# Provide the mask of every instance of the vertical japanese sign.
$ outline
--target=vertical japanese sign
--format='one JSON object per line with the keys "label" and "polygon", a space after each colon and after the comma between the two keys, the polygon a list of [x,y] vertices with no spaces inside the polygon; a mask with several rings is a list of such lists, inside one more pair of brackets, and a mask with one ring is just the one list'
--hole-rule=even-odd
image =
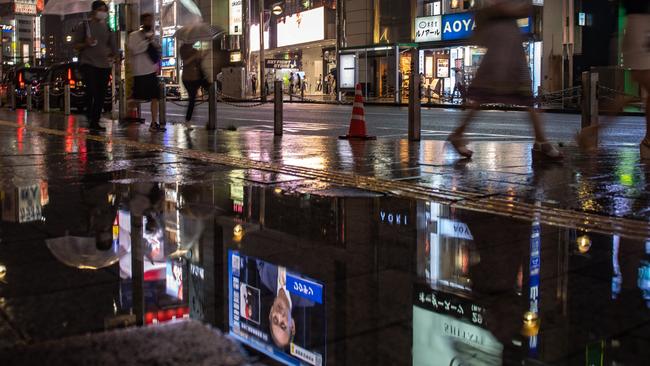
{"label": "vertical japanese sign", "polygon": [[242,35],[242,19],[243,15],[242,6],[242,0],[230,0],[229,21],[229,33],[232,35]]}

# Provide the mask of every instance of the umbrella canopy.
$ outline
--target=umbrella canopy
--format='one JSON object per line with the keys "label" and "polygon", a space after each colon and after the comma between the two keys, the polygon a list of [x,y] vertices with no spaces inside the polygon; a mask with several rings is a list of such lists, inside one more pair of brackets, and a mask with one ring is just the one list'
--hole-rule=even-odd
{"label": "umbrella canopy", "polygon": [[185,43],[192,43],[202,41],[212,41],[221,34],[224,33],[224,30],[218,27],[214,26],[204,23],[197,23],[182,27],[176,31],[175,36],[177,39]]}
{"label": "umbrella canopy", "polygon": [[96,244],[96,239],[91,237],[79,237],[70,235],[46,240],[46,245],[53,255],[61,262],[71,267],[83,269],[97,269],[107,267],[115,263],[119,260],[118,248],[112,248],[108,250],[98,250]]}
{"label": "umbrella canopy", "polygon": [[[81,13],[85,13],[90,12],[93,0],[49,0],[45,6],[42,14],[51,15],[57,15],[62,16]],[[113,0],[113,4],[119,4],[123,3],[123,0]],[[106,1],[107,5],[110,1]]]}

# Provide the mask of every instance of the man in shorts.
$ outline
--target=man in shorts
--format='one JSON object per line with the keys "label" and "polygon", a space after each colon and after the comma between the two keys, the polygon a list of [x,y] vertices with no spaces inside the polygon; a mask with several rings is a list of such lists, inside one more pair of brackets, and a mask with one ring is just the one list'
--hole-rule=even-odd
{"label": "man in shorts", "polygon": [[161,49],[160,43],[157,37],[155,37],[153,28],[154,18],[152,14],[148,13],[143,13],[140,18],[141,22],[141,29],[130,34],[128,41],[128,50],[131,56],[130,62],[134,79],[134,83],[132,99],[142,102],[151,102],[151,111],[152,119],[149,132],[162,132],[167,130],[158,123],[159,87],[157,75]]}

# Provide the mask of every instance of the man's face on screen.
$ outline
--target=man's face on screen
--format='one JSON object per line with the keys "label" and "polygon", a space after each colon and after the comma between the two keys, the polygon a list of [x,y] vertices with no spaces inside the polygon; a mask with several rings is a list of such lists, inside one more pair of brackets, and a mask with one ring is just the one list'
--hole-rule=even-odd
{"label": "man's face on screen", "polygon": [[295,326],[291,317],[291,310],[286,293],[282,288],[274,300],[269,317],[271,334],[275,344],[279,347],[284,347],[288,346],[292,335],[295,334]]}

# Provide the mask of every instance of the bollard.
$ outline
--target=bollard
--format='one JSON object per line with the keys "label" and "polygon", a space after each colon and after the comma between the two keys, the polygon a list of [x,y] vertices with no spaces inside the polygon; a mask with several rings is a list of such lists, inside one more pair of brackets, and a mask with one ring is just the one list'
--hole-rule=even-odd
{"label": "bollard", "polygon": [[283,134],[283,81],[275,81],[274,90],[274,136],[282,136]]}
{"label": "bollard", "polygon": [[408,120],[408,136],[410,141],[420,141],[421,137],[421,105],[420,86],[419,62],[418,52],[417,48],[412,49],[411,64],[411,73],[409,85],[409,97]]}
{"label": "bollard", "polygon": [[50,111],[50,87],[49,85],[45,85],[43,91],[43,109],[44,113],[49,113]]}
{"label": "bollard", "polygon": [[118,104],[119,110],[119,121],[124,121],[126,118],[126,108],[127,106],[125,88],[125,81],[120,79],[119,84],[119,88],[118,92],[119,96],[119,106]]}
{"label": "bollard", "polygon": [[11,87],[11,89],[9,93],[10,97],[10,105],[12,110],[16,110],[17,105],[16,94],[16,87],[13,83],[10,87]]}
{"label": "bollard", "polygon": [[160,82],[159,85],[159,111],[158,122],[161,127],[165,126],[166,124],[166,85],[164,82]]}
{"label": "bollard", "polygon": [[432,94],[431,85],[428,85],[427,88],[428,104],[432,104]]}
{"label": "bollard", "polygon": [[209,92],[209,98],[208,102],[209,112],[209,118],[207,126],[207,130],[213,131],[216,130],[217,120],[217,98],[218,86],[216,80],[210,85]]}
{"label": "bollard", "polygon": [[71,113],[71,101],[70,86],[71,85],[67,84],[64,87],[64,114],[66,115],[70,115]]}
{"label": "bollard", "polygon": [[598,102],[598,85],[599,77],[598,73],[587,71],[582,72],[582,101],[581,105],[582,113],[581,127],[583,128],[598,124],[599,115],[598,114],[599,107]]}
{"label": "bollard", "polygon": [[25,109],[28,111],[32,111],[33,108],[32,93],[31,87],[28,86],[26,89],[26,105]]}

